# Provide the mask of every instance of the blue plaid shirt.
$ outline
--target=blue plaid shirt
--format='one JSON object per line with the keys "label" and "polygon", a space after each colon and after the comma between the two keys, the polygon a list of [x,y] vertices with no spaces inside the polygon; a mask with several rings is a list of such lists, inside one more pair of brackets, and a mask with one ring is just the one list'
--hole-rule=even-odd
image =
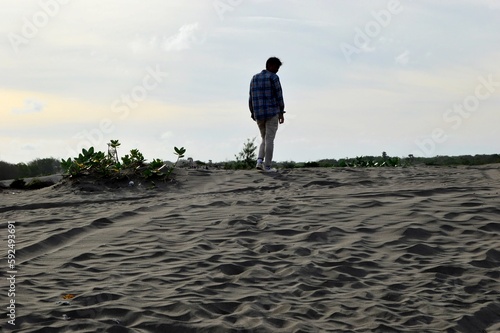
{"label": "blue plaid shirt", "polygon": [[250,85],[249,107],[253,120],[262,120],[273,117],[281,112],[284,112],[284,103],[281,85],[278,75],[264,69],[263,71],[253,76]]}

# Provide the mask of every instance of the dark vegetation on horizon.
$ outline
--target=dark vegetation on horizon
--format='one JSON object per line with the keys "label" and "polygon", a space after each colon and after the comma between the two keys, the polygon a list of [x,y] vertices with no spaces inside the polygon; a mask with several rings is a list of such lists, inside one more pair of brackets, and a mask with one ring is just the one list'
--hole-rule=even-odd
{"label": "dark vegetation on horizon", "polygon": [[[31,178],[62,173],[61,161],[54,158],[44,158],[42,159],[36,159],[28,163],[11,164],[6,162],[0,161],[0,180]],[[461,165],[470,166],[500,163],[500,154],[491,154],[489,155],[474,155],[446,156],[402,158],[396,157],[390,157],[390,161],[395,161],[399,160],[402,164],[396,166],[416,166],[420,165],[433,166],[457,166]],[[362,156],[362,157],[339,159],[324,159],[316,161],[302,162],[286,161],[275,163],[279,168],[330,167],[374,167],[381,166],[386,160],[381,156]],[[244,169],[253,168],[255,164],[253,160],[249,162],[244,159],[219,163],[225,169]],[[200,161],[195,161],[199,166],[207,165],[207,163]],[[379,166],[374,164],[379,162]]]}
{"label": "dark vegetation on horizon", "polygon": [[26,178],[30,178],[49,175],[58,174],[62,173],[62,169],[61,167],[60,160],[53,158],[45,158],[41,159],[36,159],[28,163],[21,163],[13,164],[1,161],[0,162],[0,180],[17,179]]}
{"label": "dark vegetation on horizon", "polygon": [[[323,159],[318,161],[302,162],[287,161],[275,163],[278,168],[294,168],[335,167],[405,167],[421,165],[434,166],[484,165],[489,164],[500,163],[500,154],[482,155],[440,156],[430,157],[415,157],[411,154],[406,157],[391,157],[385,151],[379,156],[362,156],[354,158],[330,159]],[[235,156],[236,160],[222,163],[224,169],[251,169],[255,167],[257,158],[256,154],[257,148],[255,144],[255,137],[252,140],[248,139],[243,145],[242,150]],[[197,160],[197,164],[202,166],[206,164]]]}
{"label": "dark vegetation on horizon", "polygon": [[[109,170],[116,170],[131,166],[146,166],[145,160],[139,152],[135,150],[129,155],[125,155],[118,163],[110,163],[108,156],[100,152],[96,152],[92,149],[82,151],[81,156],[63,161],[53,158],[36,159],[28,163],[13,164],[0,161],[0,180],[7,180],[11,179],[18,180],[12,184],[21,186],[24,178],[32,178],[68,172],[78,173],[90,168],[99,166]],[[354,158],[332,159],[324,159],[316,161],[302,162],[287,161],[275,163],[278,168],[350,167],[405,167],[422,165],[429,166],[468,166],[500,163],[500,154],[467,155],[453,156],[418,157],[409,156],[404,158],[388,156],[384,151],[381,156],[363,156]],[[255,167],[256,159],[256,147],[253,140],[248,139],[243,148],[235,157],[235,161],[229,161],[212,164],[224,169],[251,169]],[[142,169],[147,176],[150,171],[159,172],[164,164],[159,158],[151,161],[150,168]],[[186,149],[176,150],[175,154],[182,158]],[[194,163],[200,167],[208,166],[206,162],[197,161]],[[193,164],[182,159],[179,164],[189,166]]]}
{"label": "dark vegetation on horizon", "polygon": [[383,153],[382,156],[363,156],[354,158],[334,159],[323,159],[318,161],[298,163],[294,162],[286,162],[278,163],[279,166],[291,168],[310,167],[406,167],[423,165],[426,166],[473,166],[500,163],[500,154],[480,155],[439,156],[431,157],[415,157],[411,156],[403,158],[397,157],[389,157]]}
{"label": "dark vegetation on horizon", "polygon": [[[323,159],[316,161],[301,162],[289,161],[279,162],[275,163],[276,167],[281,168],[323,168],[334,167],[339,168],[346,167],[360,168],[365,167],[399,167],[424,166],[474,166],[500,163],[500,154],[473,155],[423,157],[404,157],[406,158],[383,156],[362,156],[354,158],[332,159]],[[249,169],[255,167],[255,163],[243,163],[240,161],[229,161],[222,164],[225,169]],[[200,165],[204,165],[204,163],[197,161]]]}

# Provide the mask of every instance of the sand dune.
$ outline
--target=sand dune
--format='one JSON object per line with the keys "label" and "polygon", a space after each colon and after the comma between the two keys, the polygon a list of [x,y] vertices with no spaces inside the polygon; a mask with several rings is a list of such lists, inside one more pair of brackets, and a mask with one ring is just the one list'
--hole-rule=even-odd
{"label": "sand dune", "polygon": [[254,171],[179,170],[176,182],[152,191],[147,183],[118,189],[83,191],[64,183],[48,188],[29,192],[6,190],[0,192],[3,250],[6,254],[7,221],[16,221],[17,258],[16,299],[16,326],[9,325],[3,315],[2,328],[16,332],[395,332],[500,332],[500,166],[492,165],[483,167],[380,169],[295,169],[266,174]]}

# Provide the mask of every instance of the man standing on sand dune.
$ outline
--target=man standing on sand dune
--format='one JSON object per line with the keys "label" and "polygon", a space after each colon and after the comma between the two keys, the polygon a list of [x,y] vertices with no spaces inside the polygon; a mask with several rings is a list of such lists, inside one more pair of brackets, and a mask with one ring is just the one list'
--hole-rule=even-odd
{"label": "man standing on sand dune", "polygon": [[259,149],[258,158],[256,168],[265,171],[274,171],[271,167],[274,148],[274,141],[279,124],[284,123],[284,103],[281,85],[277,72],[283,63],[277,57],[270,57],[266,63],[266,69],[253,76],[250,85],[249,107],[252,119],[257,122],[262,140]]}

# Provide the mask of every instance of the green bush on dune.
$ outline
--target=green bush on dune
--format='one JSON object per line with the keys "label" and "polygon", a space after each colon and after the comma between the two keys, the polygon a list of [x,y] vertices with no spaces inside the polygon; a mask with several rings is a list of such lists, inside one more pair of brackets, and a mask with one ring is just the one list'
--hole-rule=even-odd
{"label": "green bush on dune", "polygon": [[231,169],[235,170],[242,169],[251,169],[255,167],[257,159],[256,151],[257,147],[255,144],[255,136],[253,139],[249,139],[245,142],[241,151],[236,155],[235,154],[236,161],[226,162],[223,169]]}
{"label": "green bush on dune", "polygon": [[134,177],[138,177],[146,179],[153,179],[168,180],[180,158],[184,157],[186,149],[174,147],[174,153],[177,157],[176,161],[173,165],[169,166],[160,159],[154,159],[151,163],[147,163],[142,153],[136,149],[132,149],[129,154],[124,155],[121,160],[118,158],[117,149],[120,145],[119,140],[112,140],[108,145],[108,153],[97,151],[92,146],[88,149],[82,149],[82,152],[76,158],[61,159],[61,165],[66,177],[77,177],[86,175],[98,178],[114,180],[119,180]]}

